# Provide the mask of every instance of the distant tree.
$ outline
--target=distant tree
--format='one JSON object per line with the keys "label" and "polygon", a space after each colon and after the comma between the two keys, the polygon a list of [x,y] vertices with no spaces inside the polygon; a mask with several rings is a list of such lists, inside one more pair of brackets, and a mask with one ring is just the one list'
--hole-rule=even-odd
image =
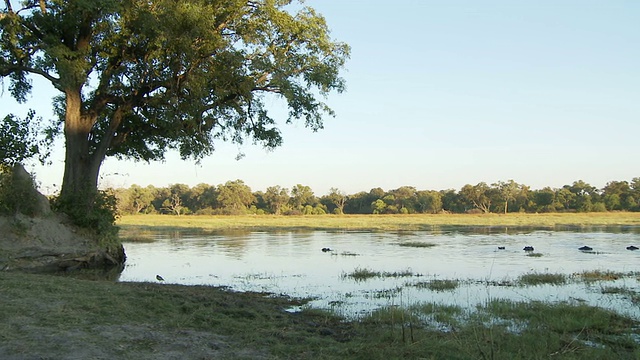
{"label": "distant tree", "polygon": [[603,200],[608,210],[629,210],[628,206],[629,204],[628,197],[632,196],[631,191],[631,187],[627,181],[612,181],[608,182],[602,190],[602,194]]}
{"label": "distant tree", "polygon": [[396,214],[400,211],[399,210],[398,206],[396,206],[396,199],[395,195],[391,193],[387,193],[382,199],[386,205],[384,213],[389,214]]}
{"label": "distant tree", "polygon": [[224,214],[242,214],[246,213],[248,208],[255,202],[255,198],[252,193],[251,189],[241,180],[237,180],[233,181],[228,181],[223,185],[216,186],[216,200],[218,207],[222,210]]}
{"label": "distant tree", "polygon": [[480,209],[484,213],[489,213],[491,208],[492,200],[492,193],[490,188],[485,182],[481,182],[474,186],[467,184],[460,190],[460,194],[464,200],[473,205],[474,208]]}
{"label": "distant tree", "polygon": [[374,209],[371,204],[377,200],[381,200],[385,197],[386,193],[383,189],[378,187],[379,188],[373,188],[368,192],[364,192],[364,191],[348,196],[347,200],[345,204],[344,212],[348,214],[369,214],[373,213]]}
{"label": "distant tree", "polygon": [[[404,213],[415,213],[416,192],[416,188],[411,186],[403,186],[397,189],[388,192],[393,195],[395,199],[395,203],[393,205],[397,208],[399,212]],[[400,210],[404,208],[406,210]]]}
{"label": "distant tree", "polygon": [[439,191],[442,201],[442,209],[447,212],[456,213],[462,213],[466,212],[469,208],[465,208],[465,202],[462,196],[457,192],[453,189],[449,189],[447,190],[443,190]]}
{"label": "distant tree", "polygon": [[132,211],[135,215],[140,212],[147,207],[150,206],[153,199],[153,194],[150,188],[143,188],[138,185],[134,184],[129,187],[128,192],[128,199],[130,202]]}
{"label": "distant tree", "polygon": [[369,194],[373,199],[374,200],[378,199],[382,199],[386,194],[386,193],[382,188],[378,187],[376,188],[374,188],[370,189]]}
{"label": "distant tree", "polygon": [[286,206],[290,199],[289,192],[288,188],[282,188],[279,186],[272,186],[267,188],[264,194],[264,200],[267,207],[270,212],[277,215],[281,214],[283,207]]}
{"label": "distant tree", "polygon": [[318,202],[312,190],[309,186],[305,186],[300,184],[298,184],[291,188],[291,195],[290,202],[292,207],[301,211],[307,205],[311,205],[312,207]]}
{"label": "distant tree", "polygon": [[355,194],[350,195],[346,198],[344,209],[344,213],[349,214],[370,214],[372,210],[371,209],[372,198],[370,194],[364,191],[362,191]]}
{"label": "distant tree", "polygon": [[592,210],[593,203],[594,197],[598,195],[596,189],[596,188],[581,180],[576,181],[570,186],[565,185],[564,188],[566,188],[573,194],[572,201],[569,205],[571,209],[582,212],[588,212]]}
{"label": "distant tree", "polygon": [[555,205],[556,203],[556,192],[549,187],[545,187],[545,188],[532,192],[533,201],[535,205],[536,211],[541,212],[555,212],[557,209]]}
{"label": "distant tree", "polygon": [[341,191],[337,188],[331,188],[327,197],[331,204],[335,206],[336,211],[334,212],[337,214],[343,214],[344,212],[344,208],[347,198],[347,194],[342,191]]}
{"label": "distant tree", "polygon": [[172,192],[169,197],[163,201],[162,205],[162,209],[167,212],[172,213],[179,216],[183,214],[184,206],[182,205],[182,201],[179,195]]}
{"label": "distant tree", "polygon": [[186,201],[185,205],[194,212],[202,211],[207,208],[210,213],[216,205],[216,187],[204,183],[200,183],[190,189],[189,195]]}
{"label": "distant tree", "polygon": [[498,191],[501,200],[504,204],[504,214],[507,214],[508,210],[508,206],[509,202],[515,202],[516,198],[521,192],[521,185],[517,183],[512,179],[505,182],[500,181],[491,185],[498,189]]}
{"label": "distant tree", "polygon": [[189,209],[184,204],[189,195],[190,189],[188,185],[184,184],[174,184],[169,186],[167,195],[163,201],[161,207],[162,210],[166,212],[172,213],[179,216],[189,212]]}
{"label": "distant tree", "polygon": [[[261,191],[254,191],[253,195],[255,199],[255,204],[251,206],[255,207],[255,213],[258,214],[262,215],[268,213],[268,209],[267,204],[264,197],[265,193]],[[252,208],[250,210],[253,212]]]}
{"label": "distant tree", "polygon": [[628,210],[635,211],[640,211],[640,177],[636,177],[631,180],[630,185],[630,196],[626,200],[627,205],[626,206]]}
{"label": "distant tree", "polygon": [[441,193],[436,191],[427,191],[424,190],[416,192],[416,202],[417,210],[421,213],[428,213],[435,214],[441,211],[443,206],[442,197]]}
{"label": "distant tree", "polygon": [[370,204],[371,209],[371,213],[376,214],[383,214],[386,212],[387,204],[381,199],[377,199],[379,200],[376,200]]}
{"label": "distant tree", "polygon": [[556,202],[559,206],[560,210],[568,211],[569,210],[574,210],[576,194],[571,192],[568,185],[566,185],[556,191]]}

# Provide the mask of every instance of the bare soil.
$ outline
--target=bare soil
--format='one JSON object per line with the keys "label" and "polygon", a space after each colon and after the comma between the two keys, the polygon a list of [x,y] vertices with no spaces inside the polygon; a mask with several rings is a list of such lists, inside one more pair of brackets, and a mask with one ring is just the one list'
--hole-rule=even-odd
{"label": "bare soil", "polygon": [[68,222],[63,215],[51,214],[45,216],[31,217],[19,214],[12,216],[0,216],[0,270],[8,271],[13,270],[40,272],[51,272],[91,267],[114,266],[121,261],[119,255],[111,253],[102,247],[96,239],[89,231],[75,227]]}

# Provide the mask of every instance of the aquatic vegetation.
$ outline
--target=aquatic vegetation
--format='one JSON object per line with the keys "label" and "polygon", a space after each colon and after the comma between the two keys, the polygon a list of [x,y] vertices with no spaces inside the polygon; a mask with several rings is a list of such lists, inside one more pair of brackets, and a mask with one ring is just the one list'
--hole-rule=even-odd
{"label": "aquatic vegetation", "polygon": [[601,288],[601,294],[613,294],[620,295],[625,298],[629,300],[634,304],[640,304],[640,293],[634,290],[627,287],[619,286],[605,286]]}
{"label": "aquatic vegetation", "polygon": [[457,280],[450,280],[446,279],[442,280],[438,279],[433,280],[420,282],[414,284],[415,287],[420,288],[426,288],[430,290],[439,292],[444,291],[449,291],[454,290],[459,287],[460,282]]}
{"label": "aquatic vegetation", "polygon": [[385,272],[375,271],[370,269],[364,268],[356,268],[353,272],[349,273],[343,273],[341,278],[351,278],[357,281],[363,281],[374,277],[389,278],[409,277],[416,276],[421,276],[421,274],[414,273],[409,269],[401,271],[393,272]]}
{"label": "aquatic vegetation", "polygon": [[595,270],[593,271],[585,271],[577,275],[585,281],[602,281],[602,280],[606,281],[617,280],[624,276],[626,274],[619,272]]}
{"label": "aquatic vegetation", "polygon": [[397,245],[404,247],[424,248],[428,248],[436,246],[437,245],[433,243],[414,241],[410,241],[406,242],[402,242]]}
{"label": "aquatic vegetation", "polygon": [[381,273],[377,271],[375,271],[365,268],[356,268],[353,272],[349,273],[344,273],[342,274],[342,278],[351,278],[357,281],[362,281],[366,280],[370,278],[379,277]]}
{"label": "aquatic vegetation", "polygon": [[345,251],[343,252],[342,252],[338,255],[345,256],[359,256],[359,254],[352,252]]}
{"label": "aquatic vegetation", "polygon": [[557,273],[539,273],[535,272],[521,275],[518,279],[518,283],[522,285],[541,285],[546,284],[557,285],[561,285],[565,284],[567,279],[566,275]]}

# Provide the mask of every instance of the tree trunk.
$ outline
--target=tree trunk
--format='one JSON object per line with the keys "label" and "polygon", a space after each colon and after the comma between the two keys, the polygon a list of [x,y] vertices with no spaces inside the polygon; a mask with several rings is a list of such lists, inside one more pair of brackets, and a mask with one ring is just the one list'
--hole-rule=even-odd
{"label": "tree trunk", "polygon": [[80,91],[66,91],[66,109],[64,131],[66,143],[65,162],[65,167],[60,197],[63,203],[88,211],[92,207],[97,191],[97,184],[100,167],[104,159],[104,155],[91,152],[90,139],[90,133],[95,120],[82,113],[82,103]]}

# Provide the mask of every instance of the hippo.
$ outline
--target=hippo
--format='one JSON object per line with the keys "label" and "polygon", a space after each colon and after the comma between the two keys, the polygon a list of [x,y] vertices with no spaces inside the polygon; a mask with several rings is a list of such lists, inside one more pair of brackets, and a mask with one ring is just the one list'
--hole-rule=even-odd
{"label": "hippo", "polygon": [[578,249],[581,251],[591,251],[594,249],[591,247],[587,246],[583,246]]}
{"label": "hippo", "polygon": [[632,250],[632,251],[636,250],[640,249],[639,248],[633,245],[626,247],[627,250]]}
{"label": "hippo", "polygon": [[525,251],[534,251],[534,247],[530,246],[526,246],[522,249]]}

